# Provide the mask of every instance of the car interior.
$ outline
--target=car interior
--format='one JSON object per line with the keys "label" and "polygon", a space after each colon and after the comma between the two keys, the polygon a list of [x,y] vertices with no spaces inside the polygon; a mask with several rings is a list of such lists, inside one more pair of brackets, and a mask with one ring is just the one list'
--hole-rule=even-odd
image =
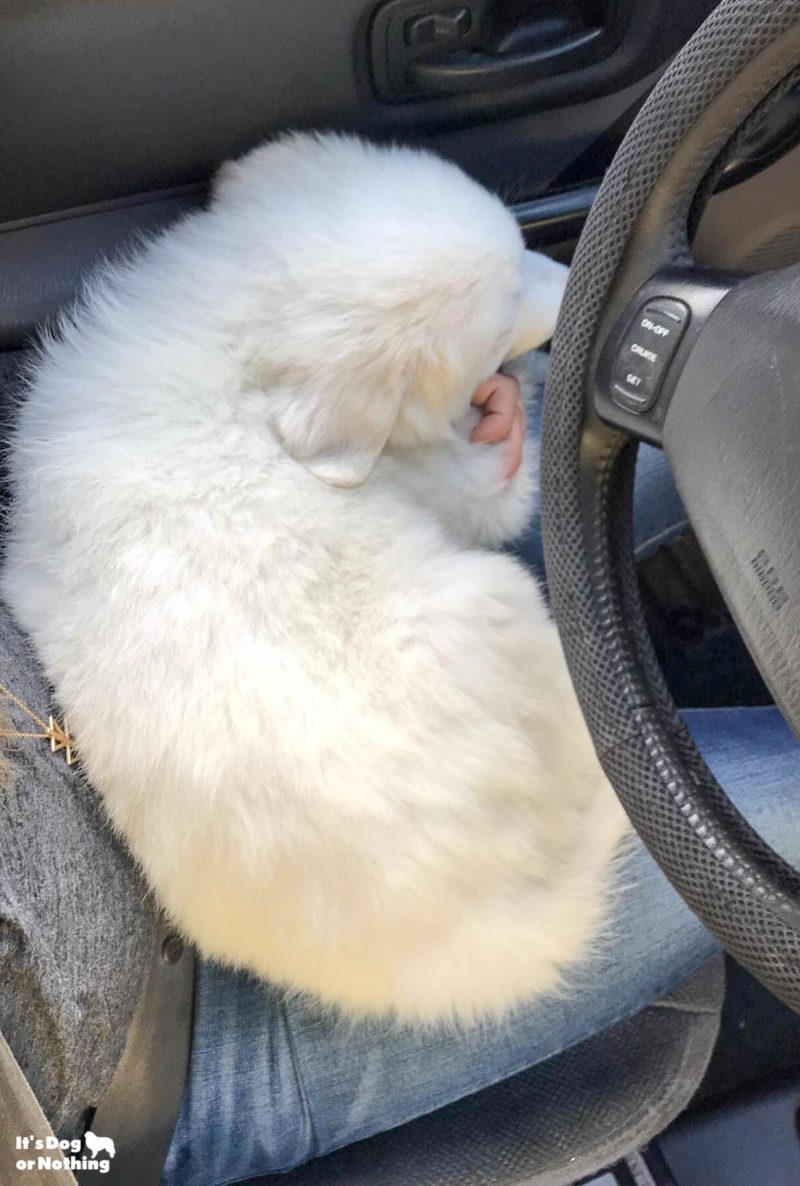
{"label": "car interior", "polygon": [[[640,138],[630,174],[658,137],[676,135],[667,98],[660,103],[660,127],[633,122],[663,75],[680,108],[682,76],[669,65],[715,9],[715,0],[307,0],[170,0],[115,0],[6,0],[0,11],[0,431],[5,437],[34,338],[77,294],[94,267],[206,201],[210,179],[220,164],[286,128],[340,129],[432,148],[496,192],[514,211],[528,246],[570,264],[588,219],[593,244],[614,229],[597,215],[610,204],[607,174],[632,126]],[[770,981],[748,949],[727,941],[727,952],[638,1015],[534,1068],[438,1112],[280,1176],[261,1179],[289,1186],[569,1186],[581,1182],[610,1186],[785,1186],[800,1179],[800,998],[787,989],[791,947],[781,948],[782,970]],[[748,278],[800,265],[800,56],[754,100],[772,98],[731,130],[694,188],[688,217],[695,290],[669,289],[690,304],[708,277]],[[742,626],[748,615],[724,584],[707,537],[688,529],[676,544],[660,549],[641,566],[635,580],[652,653],[691,706],[779,703],[791,720],[796,704],[769,664],[769,647]],[[191,983],[156,985],[148,1013],[137,1020],[138,1097],[113,1102],[123,1129],[109,1183],[156,1185],[159,1153],[177,1106],[174,1071],[186,1054],[179,1040],[190,1015]],[[699,682],[692,676],[721,633],[736,624],[739,662]],[[617,324],[650,276],[672,262],[653,255],[611,305]],[[617,427],[662,444],[656,427],[642,428],[637,409],[617,401],[607,418]],[[547,553],[566,566],[567,536],[555,525]],[[544,513],[560,513],[555,479],[545,478]],[[784,3],[777,9],[800,30],[800,5]],[[647,827],[623,800],[647,842]],[[558,625],[569,615],[556,595]],[[744,66],[729,52],[730,76]],[[722,8],[747,9],[742,0],[729,0]],[[580,265],[589,274],[585,234]],[[552,373],[545,400],[557,396]]]}

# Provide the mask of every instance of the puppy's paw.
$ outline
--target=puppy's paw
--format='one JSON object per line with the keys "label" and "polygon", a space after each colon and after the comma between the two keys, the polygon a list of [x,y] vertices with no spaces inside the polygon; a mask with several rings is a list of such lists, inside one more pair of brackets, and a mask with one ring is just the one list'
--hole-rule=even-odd
{"label": "puppy's paw", "polygon": [[462,533],[473,543],[489,547],[499,546],[523,535],[531,521],[535,512],[538,486],[536,468],[537,453],[534,441],[527,439],[523,448],[522,465],[510,479],[506,478],[507,461],[507,443],[468,445],[461,477],[462,498],[458,507],[458,516],[462,524]]}
{"label": "puppy's paw", "polygon": [[522,462],[518,470],[511,479],[503,482],[497,502],[496,514],[497,539],[493,542],[502,543],[509,542],[522,536],[530,526],[536,511],[538,495],[538,450],[534,441],[528,436],[523,447]]}

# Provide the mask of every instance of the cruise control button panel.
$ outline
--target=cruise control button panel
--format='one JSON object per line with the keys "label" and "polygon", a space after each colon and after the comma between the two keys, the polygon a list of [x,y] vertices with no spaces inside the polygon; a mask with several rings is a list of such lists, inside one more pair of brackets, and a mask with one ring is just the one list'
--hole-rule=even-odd
{"label": "cruise control button panel", "polygon": [[673,298],[652,298],[641,307],[630,324],[617,352],[611,375],[611,396],[615,403],[628,411],[641,414],[650,410],[655,402],[665,374],[689,322],[690,310],[684,302]]}

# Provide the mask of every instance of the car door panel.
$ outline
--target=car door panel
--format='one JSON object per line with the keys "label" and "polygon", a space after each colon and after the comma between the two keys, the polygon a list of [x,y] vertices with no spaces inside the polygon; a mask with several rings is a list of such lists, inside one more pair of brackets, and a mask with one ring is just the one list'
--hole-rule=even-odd
{"label": "car door panel", "polygon": [[[672,0],[665,21],[662,0],[635,0],[630,34],[605,60],[605,66],[626,43],[629,59],[655,67],[632,81],[630,68],[615,75],[628,84],[599,87],[604,93],[586,98],[582,83],[559,93],[554,73],[494,92],[383,98],[374,72],[374,30],[383,10],[363,0],[295,0],[291,6],[271,0],[118,0],[112,5],[90,0],[7,0],[0,10],[0,349],[16,348],[73,297],[87,271],[142,232],[150,234],[205,199],[208,179],[220,161],[287,127],[334,126],[425,144],[454,160],[513,205],[529,244],[567,261],[609,159],[673,49],[704,17],[714,0]],[[549,12],[576,29],[614,8],[609,0],[474,0],[473,10],[506,25],[506,41],[493,45],[499,58],[531,49],[530,30]],[[773,205],[773,238],[781,244],[796,242],[796,218]],[[724,218],[737,218],[736,190],[717,204],[716,240],[725,239]],[[701,226],[700,246],[708,262],[724,265],[724,256]],[[462,9],[456,0],[444,0],[431,11]],[[426,0],[413,0],[414,13],[430,11]],[[544,81],[551,89],[543,96],[535,87]],[[642,54],[645,27],[653,34]]]}
{"label": "car door panel", "polygon": [[537,29],[547,15],[587,25],[623,12],[619,36],[603,58],[554,73],[552,64],[527,81],[476,92],[381,100],[371,39],[380,10],[366,0],[188,0],[114,0],[6,0],[0,11],[0,141],[3,159],[0,223],[205,179],[221,160],[286,127],[333,126],[358,129],[373,135],[427,140],[490,184],[518,184],[522,199],[552,183],[567,160],[641,98],[661,68],[713,5],[713,0],[525,0],[474,0],[474,18],[506,29],[505,43],[495,35],[494,60],[503,63],[521,56],[513,37]]}

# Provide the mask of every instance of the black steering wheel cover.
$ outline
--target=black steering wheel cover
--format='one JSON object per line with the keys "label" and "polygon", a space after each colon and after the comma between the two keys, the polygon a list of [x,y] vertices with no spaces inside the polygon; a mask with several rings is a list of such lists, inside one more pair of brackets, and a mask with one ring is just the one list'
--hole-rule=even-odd
{"label": "black steering wheel cover", "polygon": [[724,0],[675,60],[640,112],[607,173],[577,249],[553,343],[542,425],[542,509],[545,559],[552,602],[571,676],[601,761],[638,833],[684,899],[730,952],[781,999],[800,1012],[800,876],[762,841],[725,795],[698,753],[664,684],[645,626],[634,568],[631,536],[632,484],[636,447],[620,433],[599,423],[592,410],[592,376],[601,345],[631,295],[656,269],[691,263],[687,227],[694,197],[720,153],[751,114],[800,65],[800,0]]}

